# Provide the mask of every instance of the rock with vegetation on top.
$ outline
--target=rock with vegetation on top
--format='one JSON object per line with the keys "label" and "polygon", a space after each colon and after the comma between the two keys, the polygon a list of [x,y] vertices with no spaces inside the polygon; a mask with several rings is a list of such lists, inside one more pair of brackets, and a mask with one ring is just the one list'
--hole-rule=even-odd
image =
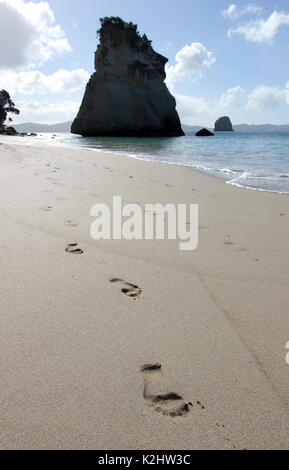
{"label": "rock with vegetation on top", "polygon": [[221,117],[216,121],[215,126],[215,132],[234,132],[230,118],[227,116],[223,116],[225,117]]}
{"label": "rock with vegetation on top", "polygon": [[140,36],[137,30],[137,26],[132,23],[127,23],[119,18],[112,17],[100,19],[101,28],[98,32],[100,40],[95,56],[95,72],[89,80],[79,112],[72,125],[71,132],[85,136],[180,136],[184,135],[176,108],[176,102],[164,82],[166,77],[165,66],[168,60],[154,51],[146,35]]}
{"label": "rock with vegetation on top", "polygon": [[213,133],[208,130],[204,128],[202,129],[195,134],[198,138],[199,137],[214,136],[214,133]]}
{"label": "rock with vegetation on top", "polygon": [[4,135],[13,136],[18,135],[17,131],[12,127],[8,127],[0,125],[0,134]]}
{"label": "rock with vegetation on top", "polygon": [[[0,92],[0,134],[5,135],[17,135],[17,131],[12,127],[7,127],[5,124],[6,119],[7,121],[7,117],[8,113],[19,114],[19,110],[16,107],[9,94],[6,90],[2,89]],[[12,120],[10,117],[8,120],[10,123]]]}

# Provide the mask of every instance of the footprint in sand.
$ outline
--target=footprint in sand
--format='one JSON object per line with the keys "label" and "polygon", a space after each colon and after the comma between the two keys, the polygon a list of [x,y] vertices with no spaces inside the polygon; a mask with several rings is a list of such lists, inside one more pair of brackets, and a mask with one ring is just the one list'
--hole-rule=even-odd
{"label": "footprint in sand", "polygon": [[78,243],[71,243],[73,244],[69,244],[66,249],[66,252],[72,254],[76,254],[78,255],[83,254],[83,250],[79,249],[81,248],[76,248],[78,247]]}
{"label": "footprint in sand", "polygon": [[71,227],[75,228],[79,226],[78,224],[73,222],[72,220],[69,220],[66,222],[69,227]]}
{"label": "footprint in sand", "polygon": [[230,234],[229,236],[227,233],[226,237],[228,240],[224,242],[224,244],[229,246],[231,245],[235,245],[235,243],[230,239],[232,238]]}
{"label": "footprint in sand", "polygon": [[120,279],[113,278],[115,279],[111,279],[110,282],[117,285],[122,290],[120,291],[129,297],[130,297],[135,299],[141,295],[142,291],[138,286],[128,283]]}
{"label": "footprint in sand", "polygon": [[141,370],[144,378],[144,398],[149,406],[153,407],[155,411],[161,413],[165,416],[175,417],[180,416],[187,416],[190,410],[189,407],[193,407],[192,403],[185,402],[183,398],[175,392],[159,393],[155,393],[155,390],[160,389],[162,378],[162,366],[157,363],[155,364],[148,364],[143,366]]}

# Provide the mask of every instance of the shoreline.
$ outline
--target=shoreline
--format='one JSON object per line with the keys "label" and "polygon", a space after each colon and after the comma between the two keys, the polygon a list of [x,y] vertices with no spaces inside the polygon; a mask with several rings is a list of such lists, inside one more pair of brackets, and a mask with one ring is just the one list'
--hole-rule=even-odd
{"label": "shoreline", "polygon": [[[1,367],[2,449],[185,449],[288,449],[288,366],[285,360],[288,338],[288,267],[289,199],[282,194],[244,190],[224,183],[223,179],[178,165],[163,165],[104,153],[50,146],[39,147],[16,144],[0,137],[0,159],[1,281],[0,353],[4,359]],[[97,203],[112,204],[112,195],[121,195],[125,203],[198,203],[200,215],[199,228],[200,242],[197,251],[179,252],[178,240],[150,241],[111,240],[96,242],[90,238],[90,208]],[[193,404],[185,416],[166,416],[167,405],[160,403],[158,412],[154,409],[152,396],[175,392],[183,402]],[[142,371],[144,364],[162,364],[158,371]],[[82,253],[76,255],[66,250],[71,243],[77,243]],[[133,289],[133,299],[123,290]]]}
{"label": "shoreline", "polygon": [[[182,163],[165,161],[151,160],[137,155],[119,151],[100,149],[91,147],[71,146],[65,144],[57,146],[57,143],[48,143],[41,145],[41,143],[34,142],[29,145],[28,141],[17,143],[18,138],[23,139],[23,137],[18,137],[8,136],[4,138],[4,143],[8,143],[10,142],[16,145],[21,145],[31,147],[39,147],[44,148],[49,147],[65,149],[69,149],[84,150],[111,155],[121,156],[150,163],[157,163],[175,166],[179,166],[192,169],[194,171],[223,180],[226,184],[243,189],[255,191],[266,192],[274,194],[278,194],[288,196],[289,192],[283,191],[273,190],[247,186],[238,183],[234,183],[233,180],[237,177],[238,173],[236,170],[230,170],[228,173],[227,169],[215,169],[203,168],[197,165],[193,165]],[[231,180],[224,175],[230,173],[234,173],[234,178]],[[25,137],[25,139],[29,139],[31,137]],[[1,140],[2,136],[0,136],[0,142]]]}

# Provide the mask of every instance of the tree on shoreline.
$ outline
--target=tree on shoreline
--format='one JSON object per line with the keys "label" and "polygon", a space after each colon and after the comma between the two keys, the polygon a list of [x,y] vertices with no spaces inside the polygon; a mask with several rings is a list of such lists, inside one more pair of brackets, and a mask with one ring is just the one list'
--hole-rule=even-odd
{"label": "tree on shoreline", "polygon": [[[3,88],[0,92],[0,126],[4,127],[4,124],[7,118],[8,113],[12,113],[17,115],[21,112],[15,107],[15,103],[12,100],[9,93],[5,90]],[[10,123],[12,120],[10,117],[9,119]]]}

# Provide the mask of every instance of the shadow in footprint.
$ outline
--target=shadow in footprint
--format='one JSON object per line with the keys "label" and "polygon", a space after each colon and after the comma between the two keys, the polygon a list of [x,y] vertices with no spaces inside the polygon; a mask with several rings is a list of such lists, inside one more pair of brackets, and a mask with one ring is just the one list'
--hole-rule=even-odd
{"label": "shadow in footprint", "polygon": [[120,279],[114,278],[110,280],[110,282],[117,285],[121,290],[121,292],[129,297],[133,298],[135,299],[141,295],[142,291],[137,285],[134,285],[126,282]]}
{"label": "shadow in footprint", "polygon": [[155,364],[150,364],[144,365],[141,369],[144,379],[144,398],[149,406],[153,407],[155,411],[161,413],[165,416],[175,417],[180,416],[187,416],[190,410],[189,407],[193,407],[192,403],[185,402],[183,398],[175,392],[159,393],[155,393],[155,390],[161,386],[162,374],[162,366],[157,363]]}
{"label": "shadow in footprint", "polygon": [[73,244],[69,244],[66,249],[66,252],[72,254],[76,254],[78,255],[83,254],[83,250],[79,249],[81,248],[76,248],[78,247],[78,243],[71,243]]}
{"label": "shadow in footprint", "polygon": [[79,224],[75,223],[71,220],[69,220],[65,223],[70,227],[75,228],[79,226]]}

